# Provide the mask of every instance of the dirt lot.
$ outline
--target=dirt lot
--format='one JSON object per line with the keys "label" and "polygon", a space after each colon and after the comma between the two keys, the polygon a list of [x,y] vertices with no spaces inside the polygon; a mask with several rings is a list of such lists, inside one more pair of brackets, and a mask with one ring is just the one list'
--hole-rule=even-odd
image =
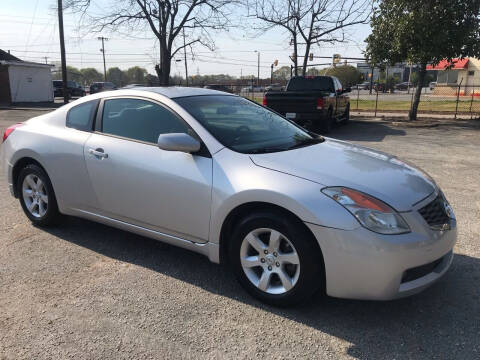
{"label": "dirt lot", "polygon": [[[80,219],[68,219],[61,227],[45,230],[33,227],[24,216],[16,199],[10,197],[4,179],[0,179],[0,359],[101,358],[315,358],[402,359],[407,358],[480,359],[480,130],[477,123],[465,122],[436,124],[432,127],[411,127],[407,125],[367,121],[356,121],[333,131],[331,136],[390,152],[413,162],[431,174],[443,189],[455,209],[458,220],[459,235],[453,267],[441,281],[420,295],[392,302],[367,302],[317,298],[296,309],[277,309],[262,304],[247,296],[225,268],[211,263],[202,256],[148,239]],[[1,134],[7,125],[30,117],[36,112],[0,111]]]}

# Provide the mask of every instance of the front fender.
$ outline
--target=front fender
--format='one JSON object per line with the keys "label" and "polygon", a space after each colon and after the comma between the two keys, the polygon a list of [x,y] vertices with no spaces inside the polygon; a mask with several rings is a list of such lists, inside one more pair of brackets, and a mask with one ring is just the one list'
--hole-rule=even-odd
{"label": "front fender", "polygon": [[213,181],[211,222],[209,242],[219,243],[220,235],[223,223],[229,214],[237,207],[247,203],[258,202],[264,202],[284,208],[299,217],[302,221],[322,226],[348,230],[353,230],[360,226],[353,216],[340,205],[321,192],[321,185],[308,180],[255,165],[247,155],[234,152],[226,149],[215,155],[213,163]]}

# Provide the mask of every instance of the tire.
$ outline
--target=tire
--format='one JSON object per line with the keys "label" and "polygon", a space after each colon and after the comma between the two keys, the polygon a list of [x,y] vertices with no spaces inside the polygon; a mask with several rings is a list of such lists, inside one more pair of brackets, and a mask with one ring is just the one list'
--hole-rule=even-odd
{"label": "tire", "polygon": [[329,109],[327,113],[327,116],[321,124],[321,131],[323,134],[327,134],[330,133],[333,127],[334,122],[332,109]]}
{"label": "tire", "polygon": [[347,106],[345,112],[343,116],[342,124],[345,125],[349,122],[350,118],[350,104],[347,104]]}
{"label": "tire", "polygon": [[[309,298],[320,289],[324,289],[325,280],[323,258],[315,240],[302,223],[282,213],[266,212],[258,212],[249,215],[241,220],[235,228],[229,245],[228,252],[230,264],[237,279],[249,294],[263,302],[276,306],[289,306],[300,303]],[[275,246],[275,241],[268,241],[273,233],[272,239],[278,239],[279,246]],[[258,249],[253,248],[252,242]],[[293,263],[298,261],[298,265]]]}
{"label": "tire", "polygon": [[20,172],[17,183],[17,192],[19,195],[19,200],[23,210],[26,215],[34,225],[41,226],[47,226],[55,224],[59,221],[61,216],[59,212],[55,194],[50,179],[43,169],[37,165],[33,164],[29,164],[23,168]]}

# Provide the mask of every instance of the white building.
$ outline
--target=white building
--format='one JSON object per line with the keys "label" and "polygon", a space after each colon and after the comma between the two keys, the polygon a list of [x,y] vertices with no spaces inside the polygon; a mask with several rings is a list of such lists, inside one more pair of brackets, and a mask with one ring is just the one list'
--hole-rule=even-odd
{"label": "white building", "polygon": [[7,104],[29,102],[54,102],[51,69],[51,65],[23,61],[0,49],[0,103]]}
{"label": "white building", "polygon": [[[398,63],[394,65],[386,65],[383,71],[387,72],[389,77],[392,76],[396,78],[401,82],[408,81],[410,72],[410,66],[406,63]],[[369,80],[371,75],[372,71],[371,65],[367,63],[357,63],[357,69],[363,76],[364,80]],[[373,69],[373,78],[375,82],[379,78],[381,70],[377,67]],[[417,66],[415,64],[412,68],[412,72],[416,71]]]}

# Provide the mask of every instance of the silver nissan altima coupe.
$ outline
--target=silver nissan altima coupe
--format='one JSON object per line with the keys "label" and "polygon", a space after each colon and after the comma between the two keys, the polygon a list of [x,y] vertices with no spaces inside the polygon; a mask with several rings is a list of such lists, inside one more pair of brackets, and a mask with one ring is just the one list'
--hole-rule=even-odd
{"label": "silver nissan altima coupe", "polygon": [[213,90],[171,87],[167,88],[140,88],[100,93],[82,98],[54,111],[8,128],[3,136],[2,155],[11,194],[18,198],[26,215],[34,224],[45,226],[59,221],[62,214],[85,218],[166,242],[207,255],[211,261],[228,263],[241,284],[249,293],[265,302],[279,306],[296,303],[320,290],[333,297],[361,299],[388,300],[417,293],[439,279],[449,269],[453,256],[452,249],[456,240],[456,222],[453,211],[441,190],[426,173],[388,154],[310,133],[274,112],[241,97]]}

